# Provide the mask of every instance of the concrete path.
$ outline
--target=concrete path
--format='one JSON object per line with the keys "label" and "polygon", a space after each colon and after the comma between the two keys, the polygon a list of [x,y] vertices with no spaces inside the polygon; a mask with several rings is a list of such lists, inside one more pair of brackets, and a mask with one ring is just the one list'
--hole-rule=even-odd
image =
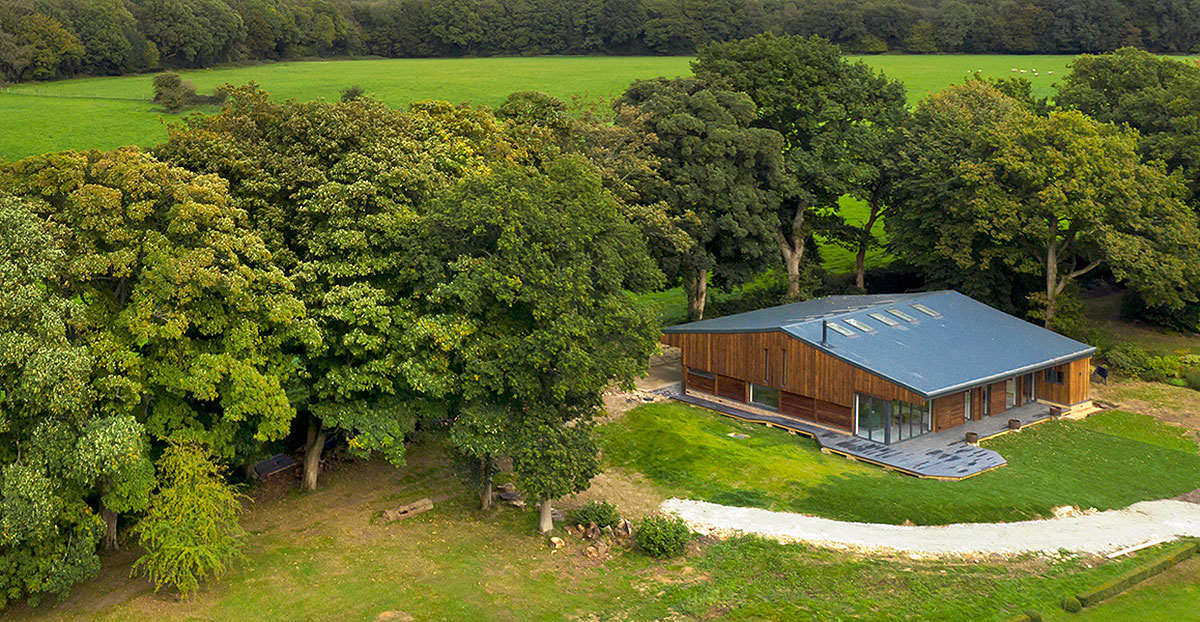
{"label": "concrete path", "polygon": [[711,534],[752,533],[787,542],[802,541],[831,547],[864,550],[884,550],[921,555],[987,554],[1006,555],[1034,552],[1054,552],[1062,550],[1081,553],[1106,554],[1143,544],[1165,542],[1181,537],[1200,537],[1200,505],[1177,500],[1163,500],[1140,502],[1123,509],[1050,519],[1005,523],[963,523],[940,526],[906,526],[838,521],[798,514],[720,505],[701,501],[669,499],[660,506],[666,511],[676,513],[698,532]]}

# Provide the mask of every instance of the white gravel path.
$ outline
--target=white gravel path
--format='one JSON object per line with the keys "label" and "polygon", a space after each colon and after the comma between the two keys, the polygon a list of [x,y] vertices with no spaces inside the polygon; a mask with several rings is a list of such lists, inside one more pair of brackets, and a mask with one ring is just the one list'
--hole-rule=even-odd
{"label": "white gravel path", "polygon": [[1056,552],[1062,550],[1080,553],[1105,554],[1142,544],[1164,542],[1187,536],[1200,537],[1200,505],[1177,500],[1163,500],[1140,502],[1123,509],[1041,520],[1004,523],[962,523],[939,526],[908,526],[838,521],[794,513],[776,512],[762,509],[725,506],[706,502],[672,498],[663,502],[662,509],[679,515],[697,532],[710,534],[753,533],[787,542],[802,541],[831,547],[861,550],[883,550],[920,555],[957,555],[974,554],[1011,555],[1034,552]]}

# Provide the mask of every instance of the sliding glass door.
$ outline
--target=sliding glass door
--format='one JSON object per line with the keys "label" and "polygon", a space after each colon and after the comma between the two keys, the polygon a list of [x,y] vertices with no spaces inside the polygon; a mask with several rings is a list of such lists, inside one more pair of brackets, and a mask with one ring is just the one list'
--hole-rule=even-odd
{"label": "sliding glass door", "polygon": [[900,401],[890,401],[862,394],[856,394],[856,408],[857,418],[856,435],[873,441],[885,443],[897,442],[925,434],[932,430],[932,419],[928,402],[921,405]]}

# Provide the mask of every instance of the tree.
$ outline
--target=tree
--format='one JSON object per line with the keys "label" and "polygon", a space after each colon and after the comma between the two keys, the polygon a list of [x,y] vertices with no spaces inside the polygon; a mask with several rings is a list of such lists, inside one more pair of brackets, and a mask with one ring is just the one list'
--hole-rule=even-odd
{"label": "tree", "polygon": [[246,534],[237,521],[242,509],[241,497],[226,480],[209,447],[204,442],[171,440],[158,463],[159,485],[150,502],[147,514],[134,529],[146,553],[133,563],[133,572],[148,575],[156,592],[165,585],[176,588],[185,599],[194,594],[203,579],[222,576],[242,556],[240,548]]}
{"label": "tree", "polygon": [[169,141],[158,150],[164,158],[193,170],[218,174],[229,181],[235,204],[244,209],[305,304],[325,346],[302,356],[304,373],[293,388],[294,404],[309,416],[305,461],[305,487],[315,490],[320,458],[329,431],[346,431],[351,451],[363,456],[375,451],[394,464],[404,464],[404,439],[420,418],[444,412],[442,399],[424,400],[442,390],[440,371],[427,372],[410,354],[404,339],[406,327],[422,319],[412,313],[405,284],[412,279],[403,259],[408,252],[419,207],[464,172],[483,168],[485,159],[509,149],[501,143],[501,127],[488,112],[440,103],[417,104],[411,113],[400,113],[366,97],[335,103],[270,102],[263,91],[248,87],[234,90],[224,111],[212,117],[194,117],[171,129]]}
{"label": "tree", "polygon": [[[1106,263],[1117,278],[1136,289],[1152,304],[1177,308],[1195,297],[1190,287],[1200,273],[1200,232],[1195,215],[1179,200],[1182,189],[1177,179],[1167,175],[1160,163],[1143,163],[1137,151],[1137,133],[1093,120],[1077,112],[1053,112],[1046,116],[1036,116],[989,87],[977,83],[951,89],[932,105],[947,114],[927,127],[915,129],[943,147],[958,145],[958,150],[939,156],[957,159],[950,175],[921,167],[912,191],[930,193],[925,201],[911,203],[898,213],[897,243],[909,258],[917,255],[919,243],[931,262],[952,262],[961,272],[975,271],[977,261],[986,269],[1013,271],[1042,278],[1044,290],[1026,295],[1029,306],[1050,327],[1056,323],[1060,294],[1077,278]],[[989,108],[1003,113],[987,118],[976,113]],[[948,180],[936,181],[919,177],[935,174]]]}
{"label": "tree", "polygon": [[1138,130],[1141,152],[1148,158],[1164,160],[1170,170],[1178,170],[1183,174],[1193,198],[1200,189],[1200,139],[1194,129],[1200,121],[1200,68],[1195,63],[1166,58],[1131,48],[1123,48],[1109,54],[1081,56],[1072,61],[1070,71],[1059,88],[1054,102],[1065,108],[1077,110],[1100,121],[1128,125]]}
{"label": "tree", "polygon": [[153,476],[141,426],[128,416],[107,416],[96,410],[91,379],[94,358],[77,342],[76,332],[81,303],[64,296],[54,287],[68,258],[30,205],[7,195],[0,195],[0,279],[5,285],[5,295],[0,298],[0,559],[0,609],[22,595],[35,602],[44,594],[64,594],[72,584],[94,576],[100,567],[95,548],[102,538],[116,539],[114,514],[106,532],[106,520],[94,511],[92,504],[97,497],[103,512],[137,512],[145,507]]}
{"label": "tree", "polygon": [[748,94],[759,110],[754,126],[773,129],[783,136],[783,160],[791,183],[775,211],[773,234],[789,278],[787,295],[795,300],[801,296],[801,264],[808,241],[814,230],[836,232],[845,225],[838,213],[838,197],[849,192],[869,197],[871,188],[881,178],[879,160],[890,141],[888,135],[904,122],[906,102],[903,84],[885,78],[861,63],[851,63],[843,59],[839,50],[824,39],[761,35],[740,41],[703,47],[692,67],[698,75],[720,76],[731,88]]}
{"label": "tree", "polygon": [[[316,339],[290,281],[273,264],[263,241],[249,230],[245,213],[231,205],[226,183],[213,175],[197,175],[158,161],[133,147],[109,152],[67,152],[37,156],[0,166],[0,183],[27,199],[31,210],[48,225],[67,257],[52,286],[63,298],[79,301],[79,312],[72,315],[73,343],[86,349],[93,359],[90,386],[95,391],[97,412],[105,416],[134,416],[152,438],[164,439],[184,430],[208,441],[222,457],[241,459],[254,457],[264,442],[285,436],[295,414],[283,389],[297,372],[294,355]],[[109,519],[110,533],[115,527],[115,515]]]}
{"label": "tree", "polygon": [[703,318],[709,274],[721,288],[744,283],[769,265],[776,212],[784,179],[780,151],[782,140],[776,131],[750,127],[755,117],[755,105],[745,94],[729,91],[699,79],[657,79],[633,83],[618,102],[642,113],[623,117],[653,133],[656,139],[651,148],[660,161],[659,176],[665,184],[651,178],[640,191],[653,200],[667,203],[671,216],[693,241],[685,252],[663,256],[662,266],[669,276],[681,279],[688,297],[688,313],[693,320]]}
{"label": "tree", "polygon": [[21,77],[27,79],[45,79],[71,73],[78,69],[84,50],[78,39],[64,28],[58,20],[40,13],[31,13],[21,20],[16,32],[18,44],[27,48],[29,55],[29,63]]}
{"label": "tree", "polygon": [[451,427],[451,439],[458,450],[480,460],[501,454],[511,457],[522,489],[548,509],[550,500],[583,489],[596,469],[596,449],[590,438],[589,422],[601,406],[601,394],[613,381],[627,385],[643,370],[659,331],[652,311],[629,293],[654,287],[662,281],[637,227],[627,221],[601,186],[597,173],[579,157],[546,155],[536,167],[500,164],[465,178],[425,212],[418,248],[408,255],[419,278],[413,294],[421,320],[412,323],[405,340],[414,345],[413,363],[425,366],[448,387],[447,392],[462,404]]}

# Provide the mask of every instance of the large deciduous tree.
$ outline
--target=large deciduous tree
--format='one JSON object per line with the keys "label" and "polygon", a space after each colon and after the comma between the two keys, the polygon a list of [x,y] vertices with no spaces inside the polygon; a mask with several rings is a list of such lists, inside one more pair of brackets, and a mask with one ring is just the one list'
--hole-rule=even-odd
{"label": "large deciduous tree", "polygon": [[[875,220],[884,208],[881,190],[887,186],[886,161],[893,146],[892,133],[903,124],[907,113],[904,85],[876,73],[861,62],[851,63],[843,58],[839,49],[820,37],[781,37],[767,34],[733,42],[702,47],[692,67],[699,76],[721,77],[732,89],[747,93],[758,108],[754,126],[775,130],[783,136],[783,156],[790,183],[774,215],[773,236],[788,274],[788,297],[797,298],[801,295],[801,263],[812,232],[822,230],[834,237],[844,233],[845,223],[838,213],[839,197],[849,193],[871,202]],[[849,237],[862,256],[871,243],[870,226]]]}
{"label": "large deciduous tree", "polygon": [[[295,415],[283,388],[298,369],[289,351],[313,339],[290,282],[272,263],[263,241],[248,229],[245,214],[231,204],[225,182],[213,175],[198,175],[160,162],[132,147],[110,152],[68,152],[38,156],[0,166],[0,184],[27,199],[28,209],[43,221],[66,256],[45,286],[73,303],[69,334],[72,343],[90,355],[89,383],[98,417],[134,417],[150,436],[163,439],[183,433],[207,439],[223,457],[244,459],[255,455],[263,442],[285,436]],[[108,544],[115,545],[117,507],[101,506],[108,525]]]}
{"label": "large deciduous tree", "polygon": [[480,461],[500,455],[511,457],[520,487],[543,506],[542,531],[549,530],[550,500],[584,489],[599,467],[589,425],[601,404],[601,393],[614,381],[628,385],[654,350],[658,329],[653,311],[628,292],[656,286],[662,281],[637,227],[624,218],[615,201],[602,189],[596,171],[576,156],[547,156],[538,167],[501,165],[465,178],[443,198],[432,204],[423,219],[420,249],[409,254],[419,278],[415,294],[421,318],[410,327],[410,343],[424,344],[417,361],[441,361],[454,393],[463,405],[450,434],[456,448]]}
{"label": "large deciduous tree", "polygon": [[650,146],[660,162],[658,179],[649,179],[641,191],[646,197],[667,203],[669,216],[691,239],[691,245],[678,245],[675,252],[665,254],[662,265],[668,276],[681,279],[688,298],[688,314],[691,319],[702,319],[710,275],[720,288],[747,282],[772,263],[776,215],[784,182],[781,155],[782,140],[775,130],[751,127],[757,111],[750,97],[695,78],[661,79],[634,82],[617,103],[642,113],[620,116],[655,134],[656,141]]}
{"label": "large deciduous tree", "polygon": [[[1137,133],[1090,119],[1077,112],[1053,112],[1046,116],[1035,115],[985,84],[974,83],[940,94],[917,113],[916,135],[922,136],[908,196],[913,199],[894,217],[893,240],[903,255],[924,265],[943,264],[942,272],[1009,271],[1041,278],[1045,288],[1027,294],[1024,303],[1049,326],[1055,325],[1060,295],[1076,278],[1105,263],[1118,279],[1139,291],[1152,304],[1177,307],[1194,298],[1189,286],[1200,274],[1200,236],[1195,215],[1179,200],[1184,192],[1178,178],[1167,175],[1159,162],[1144,163],[1137,150]],[[950,166],[935,171],[930,165],[937,162]]]}
{"label": "large deciduous tree", "polygon": [[[26,202],[0,194],[0,279],[6,290],[0,298],[0,559],[0,608],[23,595],[36,602],[43,594],[64,593],[73,584],[96,575],[100,565],[95,550],[103,537],[115,539],[115,513],[145,509],[153,478],[141,425],[128,415],[100,413],[94,402],[96,392],[91,385],[94,358],[78,340],[78,321],[83,312],[82,301],[65,296],[57,286],[67,257],[45,225]],[[91,503],[98,498],[105,518],[114,517],[108,528]]]}
{"label": "large deciduous tree", "polygon": [[246,210],[307,307],[323,339],[324,349],[303,355],[306,378],[293,392],[298,406],[310,416],[304,471],[305,486],[315,489],[322,448],[331,429],[348,433],[350,450],[362,455],[375,451],[398,465],[404,461],[404,438],[434,402],[421,399],[440,392],[440,374],[411,359],[403,332],[414,322],[405,285],[410,279],[404,259],[417,217],[416,208],[429,200],[435,191],[467,171],[483,168],[487,160],[503,160],[510,150],[499,140],[500,124],[487,112],[439,103],[418,104],[410,113],[397,112],[365,97],[338,103],[270,102],[265,93],[251,87],[235,90],[226,108],[217,116],[193,118],[171,130],[169,142],[159,148],[163,157],[193,170],[216,173],[229,180],[236,205]]}

